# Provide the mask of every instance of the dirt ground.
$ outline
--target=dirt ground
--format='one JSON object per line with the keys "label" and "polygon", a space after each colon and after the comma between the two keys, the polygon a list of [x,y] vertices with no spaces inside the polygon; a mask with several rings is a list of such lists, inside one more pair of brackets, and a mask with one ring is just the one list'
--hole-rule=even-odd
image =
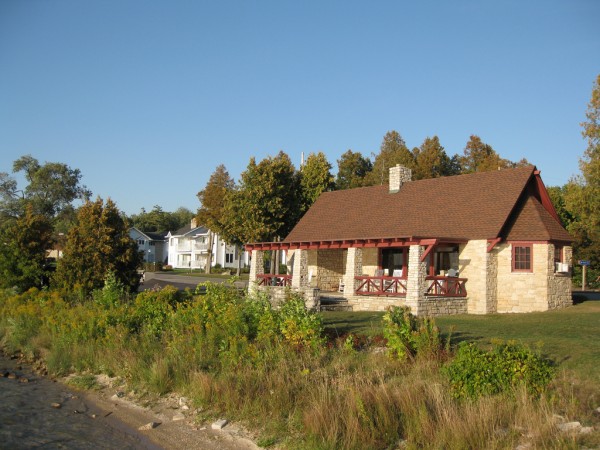
{"label": "dirt ground", "polygon": [[[82,393],[88,402],[100,410],[99,417],[110,422],[112,426],[119,428],[125,425],[140,436],[143,447],[154,449],[181,449],[224,450],[256,450],[261,449],[252,440],[250,434],[241,427],[233,423],[229,423],[219,430],[212,429],[212,423],[195,423],[195,412],[185,399],[174,395],[159,398],[152,401],[146,406],[141,406],[133,394],[123,392],[119,386],[114,386],[114,380],[98,375],[97,380],[102,389]],[[65,378],[62,382],[69,382]]]}

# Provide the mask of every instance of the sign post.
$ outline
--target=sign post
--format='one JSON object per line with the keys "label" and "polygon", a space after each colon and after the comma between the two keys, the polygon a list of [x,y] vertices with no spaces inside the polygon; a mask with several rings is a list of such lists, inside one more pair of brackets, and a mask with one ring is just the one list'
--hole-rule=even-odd
{"label": "sign post", "polygon": [[579,263],[582,267],[582,291],[585,291],[586,281],[586,270],[589,265],[590,267],[590,261],[588,260],[579,260]]}

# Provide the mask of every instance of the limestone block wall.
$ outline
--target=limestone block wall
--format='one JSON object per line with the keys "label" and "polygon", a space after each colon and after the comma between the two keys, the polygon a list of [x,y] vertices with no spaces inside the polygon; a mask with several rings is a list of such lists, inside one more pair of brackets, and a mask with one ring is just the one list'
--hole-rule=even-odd
{"label": "limestone block wall", "polygon": [[317,286],[323,291],[334,291],[338,289],[341,279],[345,273],[347,250],[343,249],[325,249],[316,251],[317,255],[318,270],[317,277]]}
{"label": "limestone block wall", "polygon": [[352,306],[352,311],[386,311],[387,308],[391,306],[406,306],[406,297],[390,297],[368,296],[357,296],[355,295],[350,297],[346,297],[350,306]]}
{"label": "limestone block wall", "polygon": [[466,314],[468,311],[467,304],[468,306],[468,298],[427,297],[421,301],[418,308],[419,316],[425,316],[432,317],[445,315]]}
{"label": "limestone block wall", "polygon": [[[548,271],[548,308],[551,309],[563,308],[572,305],[572,283],[570,274],[558,273],[555,272],[554,261],[554,252],[555,246],[551,243],[548,247],[548,260],[549,264]],[[570,265],[572,264],[572,247],[566,247],[563,249],[564,255],[564,262]]]}
{"label": "limestone block wall", "polygon": [[362,273],[356,275],[365,275],[374,276],[376,271],[379,267],[379,252],[377,248],[362,248]]}
{"label": "limestone block wall", "polygon": [[288,297],[292,293],[299,293],[304,299],[307,309],[315,310],[319,310],[320,304],[320,290],[315,288],[305,288],[297,289],[279,286],[262,286],[258,288],[267,295],[271,304],[274,308],[278,308]]}
{"label": "limestone block wall", "polygon": [[507,242],[497,246],[498,250],[498,312],[505,313],[516,313],[548,310],[549,306],[548,301],[549,278],[555,276],[552,266],[553,262],[553,245],[544,243],[540,244],[533,244],[532,254],[533,272],[512,272],[512,245]]}
{"label": "limestone block wall", "polygon": [[307,250],[307,254],[306,256],[307,260],[306,265],[307,263],[307,269],[308,283],[310,286],[317,287],[318,273],[319,271],[317,257],[317,250]]}
{"label": "limestone block wall", "polygon": [[487,240],[472,240],[459,246],[459,255],[458,266],[460,278],[467,278],[466,287],[469,299],[468,304],[468,313],[473,314],[484,314],[496,312],[497,308],[497,283],[498,257],[496,248],[490,253],[487,252],[488,245]]}

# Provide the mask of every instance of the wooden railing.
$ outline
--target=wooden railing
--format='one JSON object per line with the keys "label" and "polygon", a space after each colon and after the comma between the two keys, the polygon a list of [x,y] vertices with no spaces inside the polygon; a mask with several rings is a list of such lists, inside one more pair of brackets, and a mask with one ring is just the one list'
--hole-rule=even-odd
{"label": "wooden railing", "polygon": [[359,284],[354,294],[359,295],[388,296],[406,296],[406,286],[407,280],[404,278],[388,276],[356,276],[355,279]]}
{"label": "wooden railing", "polygon": [[425,295],[445,297],[466,297],[467,295],[465,284],[467,280],[466,278],[449,277],[434,276],[430,276],[425,279],[430,283]]}
{"label": "wooden railing", "polygon": [[292,275],[285,275],[279,274],[281,275],[265,274],[259,274],[255,277],[257,278],[258,286],[279,286],[286,287],[291,286]]}

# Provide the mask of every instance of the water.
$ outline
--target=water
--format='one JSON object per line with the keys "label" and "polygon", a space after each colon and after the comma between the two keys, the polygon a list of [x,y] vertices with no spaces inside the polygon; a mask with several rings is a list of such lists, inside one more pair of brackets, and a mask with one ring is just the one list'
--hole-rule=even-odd
{"label": "water", "polygon": [[[16,361],[0,355],[0,449],[155,449],[159,448],[144,439],[134,431],[89,403],[77,392],[71,391],[59,383],[34,375],[24,367],[20,371]],[[5,371],[16,373],[18,379],[12,379],[2,376]],[[18,377],[26,377],[30,382],[20,382]],[[61,403],[61,408],[52,407],[52,403]]]}

